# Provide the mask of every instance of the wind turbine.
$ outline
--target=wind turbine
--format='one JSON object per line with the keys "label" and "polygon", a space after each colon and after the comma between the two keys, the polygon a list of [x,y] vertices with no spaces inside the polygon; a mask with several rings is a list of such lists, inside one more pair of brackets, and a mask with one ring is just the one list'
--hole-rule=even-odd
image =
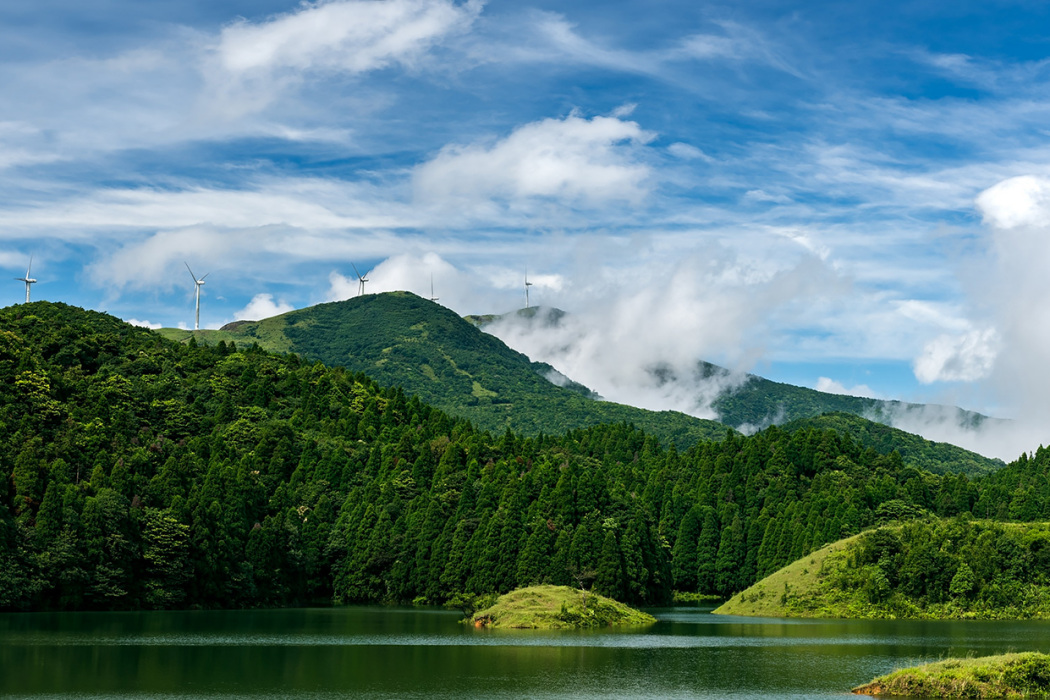
{"label": "wind turbine", "polygon": [[199,330],[200,291],[201,286],[205,284],[205,279],[210,272],[198,279],[189,267],[188,262],[184,264],[192,277],[195,285],[195,306],[196,310],[195,321],[195,326],[194,330]]}
{"label": "wind turbine", "polygon": [[15,278],[16,280],[24,282],[26,287],[26,303],[30,302],[30,286],[38,281],[30,276],[32,260],[32,256],[31,255],[26,275],[22,278]]}
{"label": "wind turbine", "polygon": [[430,301],[435,302],[439,300],[435,295],[434,297],[434,291],[433,274],[431,274],[431,294]]}
{"label": "wind turbine", "polygon": [[532,283],[528,281],[527,272],[527,266],[525,269],[525,279],[524,284],[526,304],[526,308],[529,308],[529,287],[532,286]]}
{"label": "wind turbine", "polygon": [[369,270],[363,277],[359,272],[356,267],[353,263],[351,263],[354,270],[358,277],[359,285],[359,292],[358,296],[364,295],[365,283],[369,281],[366,275],[372,270]]}

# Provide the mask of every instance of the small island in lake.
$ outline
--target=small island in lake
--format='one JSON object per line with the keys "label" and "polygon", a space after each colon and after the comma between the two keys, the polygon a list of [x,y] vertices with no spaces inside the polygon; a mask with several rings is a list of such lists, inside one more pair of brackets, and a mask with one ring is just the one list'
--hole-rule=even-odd
{"label": "small island in lake", "polygon": [[951,659],[900,670],[877,678],[868,684],[854,688],[853,693],[878,696],[901,696],[931,698],[1027,698],[1050,697],[1050,655],[1032,652],[965,659]]}
{"label": "small island in lake", "polygon": [[541,629],[579,628],[652,624],[656,618],[609,598],[565,586],[538,585],[517,589],[499,597],[493,605],[477,612],[470,618],[475,626],[494,628]]}

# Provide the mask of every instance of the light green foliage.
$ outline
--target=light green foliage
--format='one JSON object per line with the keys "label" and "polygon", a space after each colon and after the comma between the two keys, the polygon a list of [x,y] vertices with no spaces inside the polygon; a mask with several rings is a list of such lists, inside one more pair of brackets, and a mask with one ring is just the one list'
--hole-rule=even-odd
{"label": "light green foliage", "polygon": [[870,683],[854,689],[854,693],[882,696],[898,696],[932,698],[1040,698],[1050,696],[1050,655],[1034,652],[1028,652],[985,657],[961,659],[949,659],[911,668],[901,669],[875,679]]}
{"label": "light green foliage", "polygon": [[[875,529],[836,544],[802,560],[812,562],[800,576],[798,561],[732,598],[720,611],[735,614],[775,614],[787,616],[873,618],[974,618],[997,619],[1050,618],[1050,523],[1006,524],[964,518],[922,520]],[[767,593],[786,585],[787,593],[776,600],[763,600]],[[762,603],[761,613],[753,606]]]}
{"label": "light green foliage", "polygon": [[518,589],[501,596],[489,606],[474,613],[470,618],[474,625],[495,628],[544,629],[602,627],[652,624],[656,618],[603,596],[563,586],[540,585]]}

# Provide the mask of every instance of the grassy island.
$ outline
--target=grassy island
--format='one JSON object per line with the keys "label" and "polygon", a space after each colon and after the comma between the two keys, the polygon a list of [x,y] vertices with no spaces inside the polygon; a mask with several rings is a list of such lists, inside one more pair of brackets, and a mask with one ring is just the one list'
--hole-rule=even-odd
{"label": "grassy island", "polygon": [[1029,652],[967,659],[951,659],[900,670],[875,679],[871,683],[855,688],[853,693],[880,696],[901,696],[931,698],[1041,698],[1050,697],[1050,655]]}
{"label": "grassy island", "polygon": [[495,628],[541,629],[578,628],[652,624],[655,618],[609,598],[565,586],[539,585],[517,589],[498,598],[495,604],[474,614],[471,620],[476,626]]}

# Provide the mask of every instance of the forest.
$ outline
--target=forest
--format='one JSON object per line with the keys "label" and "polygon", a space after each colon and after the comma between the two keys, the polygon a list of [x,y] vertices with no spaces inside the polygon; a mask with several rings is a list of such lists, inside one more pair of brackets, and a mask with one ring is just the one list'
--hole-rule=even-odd
{"label": "forest", "polygon": [[1034,520],[1050,517],[1049,452],[1041,449],[986,477],[933,473],[904,466],[898,452],[879,453],[832,429],[765,430],[747,438],[729,430],[721,441],[700,441],[681,451],[624,422],[550,435],[482,431],[392,387],[381,387],[363,374],[249,346],[180,344],[103,314],[55,303],[37,302],[0,311],[0,610],[52,610],[275,606],[335,602],[443,603],[458,596],[504,592],[533,583],[584,585],[627,603],[666,603],[674,590],[727,595],[828,542],[878,523],[931,516]]}

